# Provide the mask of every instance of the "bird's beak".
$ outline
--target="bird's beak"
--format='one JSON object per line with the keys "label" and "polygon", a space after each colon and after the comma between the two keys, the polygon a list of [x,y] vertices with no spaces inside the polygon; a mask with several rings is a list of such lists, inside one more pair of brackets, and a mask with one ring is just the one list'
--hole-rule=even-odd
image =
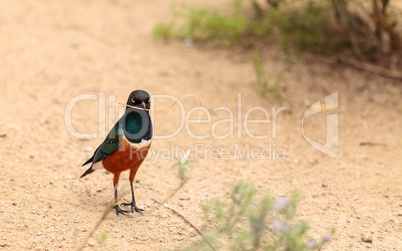
{"label": "bird's beak", "polygon": [[142,105],[144,109],[146,109],[146,105],[145,102],[142,101],[141,105]]}

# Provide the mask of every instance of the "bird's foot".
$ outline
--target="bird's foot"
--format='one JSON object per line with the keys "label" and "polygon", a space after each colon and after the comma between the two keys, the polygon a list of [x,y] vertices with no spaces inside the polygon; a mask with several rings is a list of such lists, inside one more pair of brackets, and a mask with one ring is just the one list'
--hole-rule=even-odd
{"label": "bird's foot", "polygon": [[137,207],[135,201],[130,202],[132,203],[122,203],[123,206],[131,206],[131,212],[134,213],[134,211],[142,215],[143,214],[142,212],[146,210],[142,209],[141,209]]}
{"label": "bird's foot", "polygon": [[119,216],[119,214],[126,215],[124,214],[128,213],[130,212],[126,210],[122,210],[119,205],[119,203],[117,203],[113,205],[113,207],[116,211],[116,215]]}

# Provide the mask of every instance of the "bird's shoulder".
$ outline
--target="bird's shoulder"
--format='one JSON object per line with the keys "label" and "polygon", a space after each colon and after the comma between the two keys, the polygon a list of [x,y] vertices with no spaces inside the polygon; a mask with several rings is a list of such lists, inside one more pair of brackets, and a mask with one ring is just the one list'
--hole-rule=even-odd
{"label": "bird's shoulder", "polygon": [[109,133],[105,139],[99,146],[94,155],[93,163],[95,163],[104,159],[118,149],[122,143],[122,137],[124,134],[123,126],[120,122],[120,119],[114,126]]}

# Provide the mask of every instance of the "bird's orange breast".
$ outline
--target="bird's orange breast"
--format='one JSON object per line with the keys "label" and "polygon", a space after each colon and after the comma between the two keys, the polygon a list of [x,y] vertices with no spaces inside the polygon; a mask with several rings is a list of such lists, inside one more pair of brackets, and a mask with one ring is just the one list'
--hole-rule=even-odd
{"label": "bird's orange breast", "polygon": [[128,141],[123,135],[120,139],[122,143],[120,147],[110,155],[103,160],[102,159],[102,164],[105,169],[110,172],[115,174],[124,171],[131,169],[138,169],[147,155],[149,149],[151,144],[151,141],[138,144],[133,144]]}

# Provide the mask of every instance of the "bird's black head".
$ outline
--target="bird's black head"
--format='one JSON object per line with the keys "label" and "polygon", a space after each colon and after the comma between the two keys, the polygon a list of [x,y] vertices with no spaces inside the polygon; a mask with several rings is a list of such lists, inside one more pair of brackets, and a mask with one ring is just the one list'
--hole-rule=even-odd
{"label": "bird's black head", "polygon": [[141,90],[135,90],[130,94],[128,99],[127,101],[127,105],[141,108],[146,109],[150,109],[150,98],[149,94],[145,91]]}

